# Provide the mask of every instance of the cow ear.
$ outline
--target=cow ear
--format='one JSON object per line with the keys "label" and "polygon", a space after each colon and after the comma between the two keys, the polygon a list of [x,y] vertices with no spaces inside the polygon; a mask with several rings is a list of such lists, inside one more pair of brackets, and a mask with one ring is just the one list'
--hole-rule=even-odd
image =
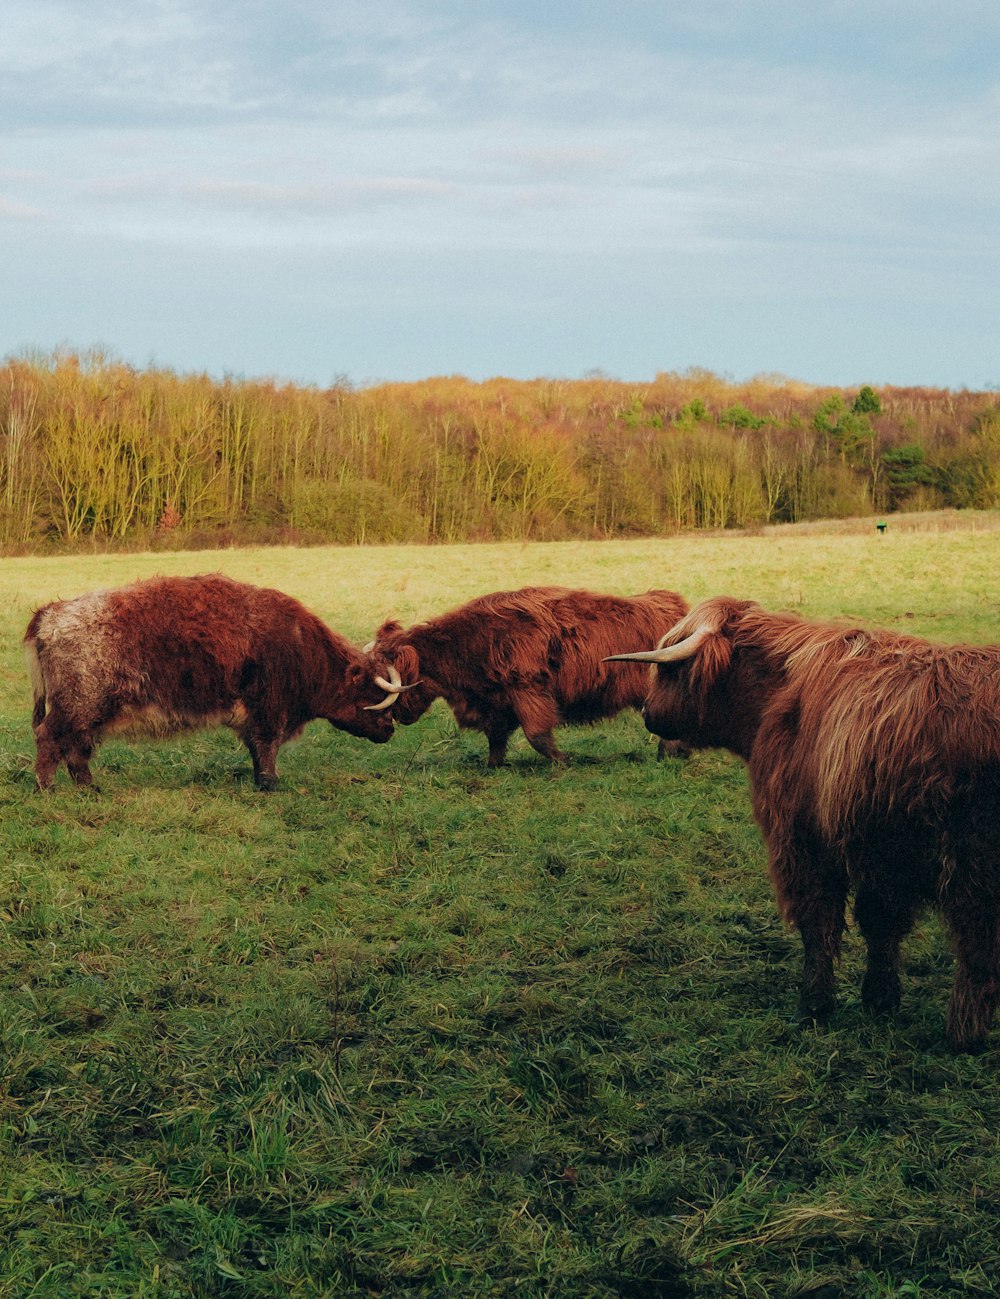
{"label": "cow ear", "polygon": [[412,683],[418,681],[420,674],[420,663],[418,651],[412,644],[404,644],[394,648],[392,655],[394,665],[404,683]]}
{"label": "cow ear", "polygon": [[377,642],[388,636],[397,634],[403,630],[403,626],[399,621],[393,620],[387,620],[378,629],[375,636],[375,641]]}

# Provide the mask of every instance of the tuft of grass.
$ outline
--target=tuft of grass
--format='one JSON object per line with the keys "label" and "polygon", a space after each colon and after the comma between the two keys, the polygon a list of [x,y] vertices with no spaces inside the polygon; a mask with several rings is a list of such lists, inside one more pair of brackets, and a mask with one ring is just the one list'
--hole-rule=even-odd
{"label": "tuft of grass", "polygon": [[620,591],[675,585],[691,599],[725,588],[779,604],[800,590],[803,612],[858,617],[981,642],[996,638],[997,536],[955,532],[875,539],[810,531],[760,537],[506,548],[368,551],[363,565],[337,551],[267,552],[6,562],[0,638],[0,1296],[224,1296],[673,1296],[988,1296],[999,1265],[998,1042],[974,1060],[946,1053],[942,1021],[953,965],[940,925],[929,917],[907,943],[904,1006],[893,1023],[869,1021],[859,1007],[861,943],[847,935],[839,1010],[825,1030],[792,1026],[799,943],[777,920],[740,763],[718,752],[659,764],[636,716],[560,735],[570,763],[554,770],[518,740],[509,768],[487,773],[483,737],[460,732],[442,707],[380,749],[315,724],[282,753],[280,791],[258,795],[239,744],[223,731],[160,744],[107,744],[95,760],[102,792],[76,791],[62,775],[49,798],[33,792],[27,696],[17,645],[31,603],[152,571],[224,570],[293,591],[359,641],[388,613],[421,617],[490,587],[547,579]]}

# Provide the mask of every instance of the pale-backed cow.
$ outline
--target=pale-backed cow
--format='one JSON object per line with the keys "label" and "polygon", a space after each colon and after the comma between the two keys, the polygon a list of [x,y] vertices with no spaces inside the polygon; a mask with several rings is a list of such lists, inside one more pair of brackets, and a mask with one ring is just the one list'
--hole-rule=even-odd
{"label": "pale-backed cow", "polygon": [[948,1012],[948,1038],[955,1049],[974,1049],[985,1040],[1000,993],[1000,647],[942,646],[901,634],[805,621],[793,615],[768,613],[754,603],[721,597],[701,603],[650,652],[625,658],[656,663],[644,711],[647,727],[658,736],[731,750],[747,762],[754,813],[769,849],[770,869],[782,913],[800,931],[805,953],[799,1013],[821,1019],[833,1005],[835,971],[848,893],[869,954],[861,1001],[870,1012],[894,1012],[900,1000],[899,947],[922,906],[939,907],[953,940],[958,964]]}
{"label": "pale-backed cow", "polygon": [[30,619],[24,642],[33,689],[37,784],[48,789],[62,760],[79,785],[93,782],[88,763],[95,745],[111,733],[163,737],[185,730],[224,725],[234,729],[250,751],[256,784],[265,791],[276,786],[275,758],[279,748],[313,718],[324,718],[337,728],[381,744],[393,735],[393,722],[387,709],[396,699],[400,682],[395,673],[355,648],[294,599],[278,591],[245,584],[220,575],[157,577],[112,590],[102,590],[42,606]]}
{"label": "pale-backed cow", "polygon": [[642,705],[648,676],[643,668],[610,670],[601,660],[613,649],[648,644],[664,633],[688,608],[683,598],[673,592],[656,590],[627,598],[543,585],[485,595],[409,629],[394,621],[383,623],[370,647],[393,663],[403,680],[418,682],[393,710],[397,721],[407,725],[417,720],[437,697],[445,698],[460,727],[482,731],[488,739],[490,768],[504,764],[509,737],[520,726],[533,749],[551,760],[563,761],[552,732],[558,724],[590,723]]}

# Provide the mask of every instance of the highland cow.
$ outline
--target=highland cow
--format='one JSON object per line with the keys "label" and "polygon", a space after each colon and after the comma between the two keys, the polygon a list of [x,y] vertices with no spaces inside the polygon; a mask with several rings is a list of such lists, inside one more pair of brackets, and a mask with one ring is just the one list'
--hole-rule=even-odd
{"label": "highland cow", "polygon": [[[683,598],[673,592],[656,590],[627,598],[545,585],[484,595],[437,617],[404,630],[398,621],[383,623],[370,647],[393,664],[402,678],[418,682],[399,702],[394,717],[403,725],[416,721],[439,696],[448,702],[460,727],[484,732],[489,746],[488,767],[504,765],[509,737],[520,726],[532,748],[556,763],[565,760],[552,735],[556,725],[590,723],[642,705],[647,683],[645,669],[610,669],[601,661],[611,650],[629,644],[637,647],[661,636],[688,608]],[[663,751],[680,752],[680,745]]]}
{"label": "highland cow", "polygon": [[325,718],[335,727],[377,743],[388,741],[394,730],[389,708],[402,686],[395,672],[360,652],[290,596],[216,575],[152,578],[118,589],[97,591],[39,608],[29,622],[24,641],[34,695],[33,723],[37,752],[35,768],[38,787],[48,789],[62,760],[77,784],[92,784],[89,761],[96,744],[112,733],[164,737],[187,730],[224,725],[236,731],[250,752],[257,787],[268,791],[277,785],[275,762],[278,749],[314,718]]}
{"label": "highland cow", "polygon": [[893,1013],[900,1002],[899,948],[921,908],[938,907],[953,940],[958,963],[947,1018],[947,1035],[954,1049],[974,1049],[984,1044],[1000,993],[1000,853],[997,846],[997,813],[1000,806],[1000,647],[940,646],[914,637],[835,624],[810,623],[792,615],[768,613],[752,602],[719,597],[702,603],[664,637],[658,649],[621,658],[656,663],[643,715],[651,732],[695,746],[728,748],[747,762],[754,814],[766,842],[779,908],[800,934],[805,954],[798,1014],[807,1020],[822,1020],[834,1005],[834,962],[839,954],[847,896],[853,893],[855,917],[868,950],[861,1002],[871,1012]]}

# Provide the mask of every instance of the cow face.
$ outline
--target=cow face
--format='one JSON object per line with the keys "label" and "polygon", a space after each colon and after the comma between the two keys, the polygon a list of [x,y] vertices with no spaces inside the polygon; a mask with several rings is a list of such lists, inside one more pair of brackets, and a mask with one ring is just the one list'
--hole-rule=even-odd
{"label": "cow face", "polygon": [[650,662],[650,685],[643,708],[644,723],[651,732],[666,740],[681,741],[698,748],[721,747],[741,751],[745,709],[739,698],[738,674],[734,672],[733,625],[745,603],[719,599],[704,602],[667,633],[654,651],[612,656],[612,659]]}
{"label": "cow face", "polygon": [[364,738],[376,743],[384,743],[392,737],[394,730],[393,712],[395,705],[393,693],[375,679],[379,677],[390,684],[385,676],[386,664],[369,659],[350,663],[346,672],[346,687],[345,698],[335,714],[327,718],[333,726],[359,738]]}
{"label": "cow face", "polygon": [[643,720],[648,730],[662,739],[697,744],[696,734],[700,729],[699,700],[692,688],[690,661],[651,665],[649,686],[642,710]]}

